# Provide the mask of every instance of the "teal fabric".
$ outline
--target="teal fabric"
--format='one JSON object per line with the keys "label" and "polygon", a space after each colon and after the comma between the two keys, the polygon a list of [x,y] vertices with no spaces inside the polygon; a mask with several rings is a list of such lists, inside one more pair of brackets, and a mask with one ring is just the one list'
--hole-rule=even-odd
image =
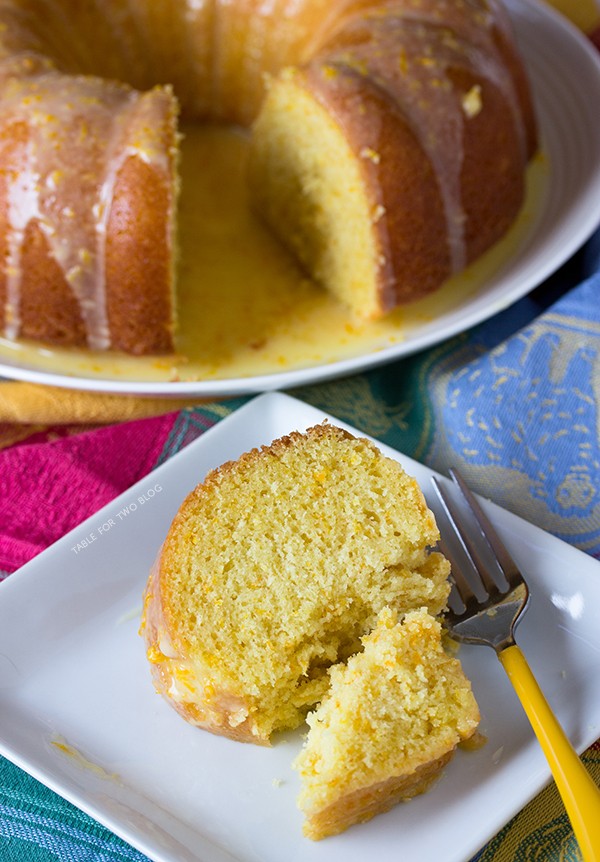
{"label": "teal fabric", "polygon": [[66,801],[6,760],[1,760],[0,766],[0,862],[107,862],[143,862],[146,858]]}

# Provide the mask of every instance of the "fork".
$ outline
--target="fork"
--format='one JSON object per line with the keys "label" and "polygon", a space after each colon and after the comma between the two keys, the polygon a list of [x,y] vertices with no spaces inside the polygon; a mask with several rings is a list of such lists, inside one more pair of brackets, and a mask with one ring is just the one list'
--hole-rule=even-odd
{"label": "fork", "polygon": [[[491,646],[495,651],[517,693],[547,759],[577,838],[584,862],[600,862],[600,790],[583,764],[551,709],[514,637],[514,630],[529,602],[529,592],[525,580],[477,500],[456,470],[449,470],[461,507],[445,486],[434,477],[432,481],[452,530],[440,543],[440,548],[451,563],[453,586],[446,618],[450,634],[458,641]],[[456,550],[465,559],[464,569],[457,561]],[[475,527],[475,531],[465,528],[465,518]]]}

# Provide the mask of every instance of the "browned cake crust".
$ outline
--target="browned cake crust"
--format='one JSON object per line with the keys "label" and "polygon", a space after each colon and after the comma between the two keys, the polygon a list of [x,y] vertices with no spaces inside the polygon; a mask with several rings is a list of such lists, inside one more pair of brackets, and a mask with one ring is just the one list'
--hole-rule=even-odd
{"label": "browned cake crust", "polygon": [[[171,177],[134,155],[127,159],[119,171],[115,184],[105,246],[105,294],[110,340],[105,346],[133,354],[165,353],[173,349],[173,273],[171,224],[174,196]],[[20,337],[65,346],[87,346],[89,333],[82,318],[81,307],[49,245],[38,218],[31,218],[24,231],[19,260],[20,272],[17,294]],[[9,260],[8,239],[10,235],[10,193],[7,186],[16,173],[26,174],[29,133],[25,124],[21,122],[3,127],[0,135],[0,260]],[[172,147],[175,133],[175,116],[169,97],[158,127],[166,153]],[[7,301],[8,264],[0,269],[0,328],[10,322],[11,303]]]}
{"label": "browned cake crust", "polygon": [[173,336],[172,239],[169,224],[165,225],[162,214],[170,212],[172,192],[167,177],[162,176],[138,158],[127,159],[120,172],[109,219],[106,252],[106,278],[108,323],[112,334],[112,348],[135,354],[163,353],[173,349]]}
{"label": "browned cake crust", "polygon": [[[405,0],[401,2],[353,3],[312,60],[293,76],[293,85],[309,93],[342,130],[358,164],[373,217],[372,231],[378,259],[373,276],[375,295],[368,310],[352,306],[359,316],[376,317],[434,291],[451,275],[462,270],[504,236],[514,221],[524,200],[526,164],[537,148],[536,123],[526,76],[514,42],[511,26],[501,3],[436,2],[432,0]],[[258,208],[275,231],[302,257],[303,243],[296,243],[278,208],[257,192]],[[302,260],[309,270],[319,267],[311,243]],[[273,148],[268,154],[275,174],[282,151]]]}

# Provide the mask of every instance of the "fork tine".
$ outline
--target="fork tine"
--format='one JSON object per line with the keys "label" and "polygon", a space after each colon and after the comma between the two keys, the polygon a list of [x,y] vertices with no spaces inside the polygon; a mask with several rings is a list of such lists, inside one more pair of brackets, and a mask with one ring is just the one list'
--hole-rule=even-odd
{"label": "fork tine", "polygon": [[[433,477],[432,481],[442,503],[445,514],[459,541],[461,546],[475,573],[481,582],[489,598],[499,597],[501,592],[489,572],[489,567],[483,559],[477,547],[463,528],[461,524],[461,519],[454,503],[442,485]],[[461,598],[467,605],[467,594],[463,595],[463,584],[467,582],[461,571],[462,567],[454,560],[449,558],[451,563],[453,575]],[[470,586],[466,588],[472,593]],[[460,579],[460,585],[456,579]]]}
{"label": "fork tine", "polygon": [[[446,612],[446,616],[456,623],[464,618],[470,616],[477,611],[479,605],[479,601],[470,584],[463,574],[462,568],[458,563],[453,553],[444,541],[440,540],[438,544],[439,549],[444,556],[451,563],[451,579],[453,583],[453,592],[451,592],[449,600],[449,608]],[[457,594],[462,604],[462,610],[455,609],[456,602],[452,601]]]}
{"label": "fork tine", "polygon": [[460,491],[463,498],[473,513],[479,525],[482,535],[496,559],[500,569],[509,586],[514,589],[523,581],[522,576],[514,561],[508,552],[505,546],[498,536],[494,528],[475,497],[466,484],[459,472],[451,468],[448,473]]}

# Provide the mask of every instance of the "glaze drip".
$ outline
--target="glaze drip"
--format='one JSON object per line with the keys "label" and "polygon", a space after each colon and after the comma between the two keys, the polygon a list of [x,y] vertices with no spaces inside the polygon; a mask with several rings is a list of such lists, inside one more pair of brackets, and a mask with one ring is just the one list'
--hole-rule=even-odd
{"label": "glaze drip", "polygon": [[[440,24],[445,10],[426,9],[417,4],[411,9],[391,15],[390,4],[376,14],[347,21],[338,36],[341,47],[335,53],[329,52],[325,72],[333,89],[346,73],[358,75],[389,96],[410,127],[434,166],[445,215],[452,273],[461,271],[466,266],[465,217],[461,200],[461,175],[464,158],[464,128],[469,119],[462,100],[466,96],[452,82],[451,73],[458,70],[476,74],[488,80],[504,94],[515,118],[515,127],[519,132],[525,162],[525,142],[519,117],[519,111],[510,77],[504,70],[490,36],[488,17],[482,14],[473,15],[462,28],[466,33],[464,39],[458,27],[454,30]],[[377,154],[379,145],[377,129],[370,129],[368,149]],[[381,190],[374,189],[375,207],[383,205]],[[448,12],[446,20],[452,23],[452,15]]]}
{"label": "glaze drip", "polygon": [[89,348],[99,350],[110,347],[110,334],[106,310],[105,261],[107,226],[119,171],[128,157],[136,156],[162,170],[167,170],[166,154],[157,146],[152,130],[156,117],[150,94],[139,94],[126,85],[86,76],[67,76],[55,71],[49,63],[42,63],[26,55],[4,62],[0,68],[0,84],[3,94],[3,122],[5,127],[28,128],[27,139],[18,157],[18,169],[7,173],[7,207],[8,215],[6,277],[6,335],[13,339],[20,334],[21,258],[26,228],[34,220],[46,239],[51,256],[55,260],[78,303]]}

